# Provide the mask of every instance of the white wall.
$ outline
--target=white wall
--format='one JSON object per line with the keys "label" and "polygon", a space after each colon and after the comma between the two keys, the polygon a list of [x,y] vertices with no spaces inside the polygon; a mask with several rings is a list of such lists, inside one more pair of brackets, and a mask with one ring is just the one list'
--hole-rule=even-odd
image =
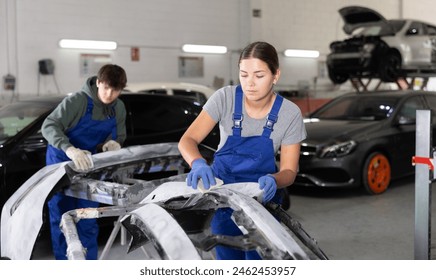
{"label": "white wall", "polygon": [[[433,0],[367,0],[363,1],[339,0],[193,0],[0,0],[0,75],[13,74],[17,79],[16,93],[21,96],[53,94],[58,92],[53,76],[38,75],[38,60],[47,58],[53,59],[55,66],[55,77],[61,93],[79,90],[86,77],[80,74],[80,54],[110,54],[111,61],[126,68],[129,82],[152,81],[188,81],[212,86],[214,76],[224,78],[226,84],[232,79],[237,82],[237,61],[240,49],[250,42],[257,40],[265,40],[275,45],[280,54],[282,73],[281,86],[294,87],[303,81],[313,84],[314,77],[318,77],[318,84],[331,85],[327,78],[320,77],[319,72],[331,41],[343,38],[342,22],[336,10],[348,5],[361,5],[375,9],[388,18],[407,17],[424,19],[435,24]],[[204,76],[200,78],[178,78],[178,57],[187,55],[181,51],[181,46],[186,43],[226,45],[230,51],[224,55],[191,55],[204,57]],[[58,42],[61,38],[113,40],[118,43],[118,50],[105,52],[66,50],[58,48]],[[286,58],[281,55],[285,48],[315,49],[322,52],[319,60]],[[130,61],[130,47],[140,47],[140,61]],[[252,18],[252,9],[261,9],[261,18]],[[0,96],[4,98],[13,94],[0,87]]]}
{"label": "white wall", "polygon": [[[130,0],[126,1],[112,0],[16,0],[1,0],[2,6],[8,5],[14,12],[6,14],[2,8],[1,19],[8,20],[10,27],[9,45],[18,52],[18,60],[16,64],[9,67],[2,63],[0,74],[4,75],[10,72],[18,78],[17,92],[21,95],[35,95],[39,90],[43,95],[58,92],[53,76],[40,76],[40,83],[38,88],[38,60],[48,58],[55,62],[55,76],[61,92],[75,91],[80,88],[85,78],[80,75],[80,55],[90,53],[109,54],[113,62],[126,68],[129,82],[170,80],[175,81],[180,80],[178,76],[178,56],[185,55],[181,50],[181,46],[186,43],[227,45],[230,49],[238,49],[241,44],[249,41],[249,35],[239,31],[241,22],[249,21],[243,11],[248,11],[249,1],[219,0],[185,0],[181,1],[167,0]],[[215,76],[229,78],[229,63],[232,53],[224,55],[204,55],[205,66],[203,78],[192,78],[187,81],[211,85]],[[114,51],[84,51],[60,49],[57,42],[62,38],[112,40],[118,42],[118,49]],[[133,62],[130,58],[130,47],[140,47],[140,62]],[[4,54],[6,41],[0,47],[0,53]],[[17,21],[7,18],[11,14],[17,16]],[[2,31],[1,38],[5,41],[6,33]]]}

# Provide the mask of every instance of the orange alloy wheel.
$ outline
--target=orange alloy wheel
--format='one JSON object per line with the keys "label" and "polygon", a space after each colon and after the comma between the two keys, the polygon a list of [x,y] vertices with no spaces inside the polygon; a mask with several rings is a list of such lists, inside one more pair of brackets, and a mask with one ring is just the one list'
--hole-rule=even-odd
{"label": "orange alloy wheel", "polygon": [[390,183],[391,179],[391,169],[390,164],[387,158],[383,154],[379,153],[375,153],[369,160],[369,164],[367,166],[367,179],[366,177],[368,191],[369,191],[375,194],[379,194],[384,192],[388,187]]}

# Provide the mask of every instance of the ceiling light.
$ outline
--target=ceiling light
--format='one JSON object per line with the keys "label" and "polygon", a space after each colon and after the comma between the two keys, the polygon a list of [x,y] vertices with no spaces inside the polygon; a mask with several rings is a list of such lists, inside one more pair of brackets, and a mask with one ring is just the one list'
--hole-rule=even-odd
{"label": "ceiling light", "polygon": [[206,53],[223,54],[227,52],[227,47],[223,46],[203,45],[196,45],[190,44],[186,44],[184,45],[183,45],[182,49],[184,52],[195,53]]}
{"label": "ceiling light", "polygon": [[291,49],[287,49],[286,51],[285,49],[284,55],[288,57],[293,57],[310,58],[315,58],[319,57],[319,51],[311,50],[301,50]]}
{"label": "ceiling light", "polygon": [[77,40],[67,39],[63,39],[59,41],[59,46],[62,48],[84,49],[88,49],[107,50],[115,50],[117,47],[117,43],[113,41],[106,41],[84,40]]}

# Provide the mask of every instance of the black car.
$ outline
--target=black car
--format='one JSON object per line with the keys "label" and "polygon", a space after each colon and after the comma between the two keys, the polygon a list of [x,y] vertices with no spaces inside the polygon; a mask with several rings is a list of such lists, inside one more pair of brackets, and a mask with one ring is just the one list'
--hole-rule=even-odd
{"label": "black car", "polygon": [[338,10],[344,22],[343,30],[349,37],[344,40],[331,42],[330,47],[330,52],[327,57],[327,66],[330,79],[334,84],[342,84],[350,78],[378,78],[384,82],[396,82],[399,78],[410,77],[423,77],[436,76],[436,26],[419,20],[407,19],[395,19],[387,20],[379,13],[369,8],[357,6],[349,6]]}
{"label": "black car", "polygon": [[[47,144],[41,133],[41,126],[44,120],[65,96],[56,96],[54,97],[44,97],[16,102],[0,108],[0,210],[5,202],[17,188],[37,171],[45,166],[45,156]],[[171,142],[177,142],[188,127],[200,112],[202,108],[193,99],[173,96],[130,93],[123,93],[119,98],[125,103],[127,114],[126,124],[127,136],[124,146]],[[201,151],[206,158],[211,159],[219,141],[219,132],[217,127],[202,143]]]}
{"label": "black car", "polygon": [[308,135],[302,144],[300,158],[300,169],[294,185],[309,187],[363,187],[369,194],[377,194],[384,193],[393,179],[413,174],[412,158],[415,154],[416,122],[416,110],[432,110],[433,135],[435,135],[436,121],[435,111],[436,105],[436,93],[421,91],[381,91],[375,92],[350,93],[337,97],[308,116],[305,120],[305,124]]}

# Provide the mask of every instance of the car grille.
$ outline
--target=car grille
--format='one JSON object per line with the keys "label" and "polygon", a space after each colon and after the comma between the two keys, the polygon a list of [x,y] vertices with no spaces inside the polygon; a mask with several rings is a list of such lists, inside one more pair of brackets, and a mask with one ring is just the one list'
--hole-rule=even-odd
{"label": "car grille", "polygon": [[349,52],[358,52],[361,50],[363,43],[361,40],[350,40],[348,41],[340,42],[336,43],[332,46],[332,50],[336,53]]}
{"label": "car grille", "polygon": [[307,173],[303,170],[297,174],[297,176],[294,182],[294,185],[299,186],[307,186],[330,187],[345,187],[352,186],[355,181],[346,171],[339,168],[322,168],[318,169],[314,169]]}

